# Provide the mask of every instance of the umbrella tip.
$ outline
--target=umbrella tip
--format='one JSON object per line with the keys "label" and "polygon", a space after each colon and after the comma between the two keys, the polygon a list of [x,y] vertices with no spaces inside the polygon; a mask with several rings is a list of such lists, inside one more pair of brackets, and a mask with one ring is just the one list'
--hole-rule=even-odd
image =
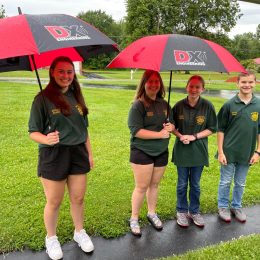
{"label": "umbrella tip", "polygon": [[18,7],[18,14],[21,15],[22,13],[21,9],[22,8]]}

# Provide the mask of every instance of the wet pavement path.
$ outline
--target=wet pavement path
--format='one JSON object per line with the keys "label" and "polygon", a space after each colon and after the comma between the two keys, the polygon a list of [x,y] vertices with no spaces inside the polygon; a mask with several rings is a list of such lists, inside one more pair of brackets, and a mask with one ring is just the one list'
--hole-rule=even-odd
{"label": "wet pavement path", "polygon": [[[184,229],[178,226],[175,220],[171,220],[164,222],[164,229],[160,232],[156,231],[149,225],[142,229],[143,233],[142,237],[138,238],[129,233],[121,237],[114,239],[105,239],[101,237],[91,237],[95,246],[95,251],[91,254],[85,254],[74,242],[70,242],[62,246],[64,256],[64,260],[124,260],[134,260],[151,259],[185,253],[189,250],[196,249],[240,237],[255,233],[260,233],[260,205],[244,209],[247,215],[247,222],[243,224],[240,223],[233,218],[230,224],[223,222],[216,215],[204,214],[206,225],[203,230],[191,224],[189,228]],[[0,260],[49,260],[45,251],[35,252],[26,250],[22,252],[13,252],[6,254],[0,256]]]}

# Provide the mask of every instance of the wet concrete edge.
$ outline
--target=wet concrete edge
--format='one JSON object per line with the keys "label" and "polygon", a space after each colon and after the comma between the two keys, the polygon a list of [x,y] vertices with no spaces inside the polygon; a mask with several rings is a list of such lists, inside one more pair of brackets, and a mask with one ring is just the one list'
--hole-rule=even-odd
{"label": "wet concrete edge", "polygon": [[[175,220],[171,220],[164,222],[164,229],[160,232],[156,231],[149,225],[142,229],[143,233],[142,237],[138,238],[129,233],[118,238],[111,239],[107,239],[100,237],[91,237],[95,246],[95,251],[91,254],[86,254],[77,246],[75,242],[70,242],[62,246],[64,256],[63,260],[81,260],[85,259],[94,260],[133,260],[150,259],[186,253],[187,251],[204,247],[244,236],[260,233],[260,205],[244,209],[247,215],[247,222],[243,224],[233,218],[230,224],[224,222],[219,219],[217,215],[208,214],[204,214],[206,225],[203,229],[197,227],[192,223],[189,228],[185,229],[178,226]],[[21,252],[16,251],[1,255],[0,259],[9,260],[45,260],[49,259],[44,250],[39,252],[28,250]]]}

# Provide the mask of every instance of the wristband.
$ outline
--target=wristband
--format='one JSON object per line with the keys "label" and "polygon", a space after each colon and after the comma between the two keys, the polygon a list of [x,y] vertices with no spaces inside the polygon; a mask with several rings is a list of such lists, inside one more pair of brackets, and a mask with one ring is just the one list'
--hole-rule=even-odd
{"label": "wristband", "polygon": [[256,149],[256,151],[253,152],[259,155],[257,156],[260,156],[260,151],[259,153]]}

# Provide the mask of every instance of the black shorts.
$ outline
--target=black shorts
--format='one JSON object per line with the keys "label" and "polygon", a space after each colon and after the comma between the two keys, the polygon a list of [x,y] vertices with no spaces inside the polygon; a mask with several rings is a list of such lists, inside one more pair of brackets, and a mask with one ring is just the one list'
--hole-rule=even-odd
{"label": "black shorts", "polygon": [[162,167],[167,165],[168,163],[168,149],[164,152],[161,154],[157,156],[151,156],[136,148],[131,148],[130,155],[130,162],[136,164],[145,165],[150,164],[154,164],[154,167]]}
{"label": "black shorts", "polygon": [[41,177],[52,180],[62,180],[67,179],[68,175],[84,174],[90,171],[89,156],[86,147],[84,143],[78,145],[72,146],[63,146],[43,147],[39,149],[38,174],[39,177]]}

